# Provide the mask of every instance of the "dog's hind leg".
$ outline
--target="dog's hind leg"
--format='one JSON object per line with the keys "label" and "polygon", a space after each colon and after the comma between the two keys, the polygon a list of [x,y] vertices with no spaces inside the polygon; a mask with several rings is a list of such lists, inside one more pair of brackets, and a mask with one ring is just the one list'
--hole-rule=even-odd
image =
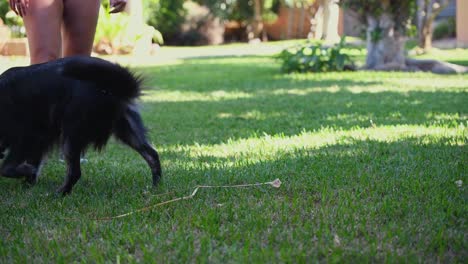
{"label": "dog's hind leg", "polygon": [[58,189],[57,188],[57,193],[60,193],[64,195],[70,193],[73,187],[80,178],[81,177],[80,156],[82,150],[79,145],[69,139],[67,139],[64,144],[63,149],[64,156],[67,166],[67,172],[64,184]]}
{"label": "dog's hind leg", "polygon": [[145,135],[145,129],[141,118],[139,114],[135,109],[131,109],[129,106],[126,111],[124,116],[117,122],[113,132],[116,137],[139,153],[145,160],[148,164],[151,169],[152,175],[153,185],[157,185],[160,180],[162,173],[159,156],[157,152],[149,143]]}

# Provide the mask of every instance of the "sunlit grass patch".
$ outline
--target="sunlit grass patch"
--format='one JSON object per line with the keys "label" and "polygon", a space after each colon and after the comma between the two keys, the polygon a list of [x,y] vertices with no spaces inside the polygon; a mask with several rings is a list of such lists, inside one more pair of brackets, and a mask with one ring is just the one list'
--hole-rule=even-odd
{"label": "sunlit grass patch", "polygon": [[229,139],[225,142],[219,144],[207,145],[196,144],[192,145],[177,146],[167,151],[181,151],[190,157],[196,158],[206,156],[221,158],[238,158],[247,157],[267,161],[288,153],[293,153],[299,150],[319,149],[346,143],[351,145],[359,143],[366,140],[391,144],[392,143],[409,139],[416,139],[422,144],[433,141],[442,142],[450,146],[464,146],[467,142],[467,131],[463,128],[449,128],[401,125],[403,126],[385,126],[379,127],[359,128],[347,130],[324,129],[312,132],[308,131],[302,131],[299,135],[288,136],[281,134],[276,135],[260,134],[254,134],[248,138],[235,140]]}

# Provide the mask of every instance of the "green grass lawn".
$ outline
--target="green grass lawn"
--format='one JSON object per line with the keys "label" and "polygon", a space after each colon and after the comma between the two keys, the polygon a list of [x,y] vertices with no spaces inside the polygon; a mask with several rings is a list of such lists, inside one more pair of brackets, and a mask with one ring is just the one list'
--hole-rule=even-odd
{"label": "green grass lawn", "polygon": [[[353,263],[372,262],[466,262],[468,258],[467,202],[468,162],[467,134],[468,118],[468,75],[443,76],[426,73],[393,73],[359,72],[284,75],[280,73],[278,62],[266,55],[256,56],[179,59],[169,63],[133,67],[147,77],[148,90],[142,100],[142,115],[150,131],[150,139],[160,152],[165,178],[159,187],[152,189],[150,172],[142,159],[127,147],[111,142],[103,153],[88,153],[89,163],[83,165],[83,176],[69,197],[55,197],[54,190],[62,183],[65,169],[55,153],[50,156],[38,184],[31,188],[16,180],[0,178],[0,262],[129,262],[183,263],[188,262],[299,263],[320,261]],[[121,214],[191,193],[195,185],[223,185],[264,182],[279,178],[283,183],[279,190],[268,186],[237,189],[201,189],[193,199],[181,201],[111,221],[96,221],[91,219]]]}

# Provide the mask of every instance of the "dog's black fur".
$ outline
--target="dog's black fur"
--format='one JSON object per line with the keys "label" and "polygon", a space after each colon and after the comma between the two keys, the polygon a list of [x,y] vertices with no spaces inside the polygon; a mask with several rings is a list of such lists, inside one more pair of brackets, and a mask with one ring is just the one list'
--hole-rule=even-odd
{"label": "dog's black fur", "polygon": [[0,157],[6,149],[8,153],[0,169],[0,173],[5,177],[24,178],[30,183],[36,183],[42,161],[46,153],[55,145],[59,145],[62,149],[67,165],[67,175],[63,185],[57,192],[68,194],[81,175],[80,156],[90,145],[100,150],[112,135],[135,150],[146,160],[152,171],[153,184],[157,184],[161,176],[161,169],[158,154],[146,139],[144,125],[134,103],[140,94],[141,80],[124,68],[104,60],[90,57],[76,56],[36,65],[12,68],[0,75]]}

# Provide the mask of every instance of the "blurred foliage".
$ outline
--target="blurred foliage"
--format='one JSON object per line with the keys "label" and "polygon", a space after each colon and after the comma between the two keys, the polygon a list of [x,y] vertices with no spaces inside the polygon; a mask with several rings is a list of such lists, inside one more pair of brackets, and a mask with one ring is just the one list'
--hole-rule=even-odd
{"label": "blurred foliage", "polygon": [[26,31],[24,26],[23,19],[14,12],[10,10],[5,15],[4,23],[10,28],[11,32],[11,37],[16,38],[21,38],[26,36]]}
{"label": "blurred foliage", "polygon": [[285,6],[292,7],[300,7],[313,4],[313,3],[317,1],[318,0],[284,0],[282,1]]}
{"label": "blurred foliage", "polygon": [[10,9],[9,5],[8,0],[0,0],[0,19],[4,21],[5,21],[6,15],[6,14]]}
{"label": "blurred foliage", "polygon": [[[248,21],[252,19],[254,15],[254,1],[238,0],[193,0],[196,2],[203,5],[207,6],[214,14],[222,19],[227,20],[231,20],[235,21],[242,22]],[[270,21],[276,19],[276,13],[278,12],[280,5],[284,2],[281,0],[263,0],[263,17],[265,21]]]}
{"label": "blurred foliage", "polygon": [[94,50],[99,53],[109,54],[122,53],[130,53],[140,40],[147,38],[148,43],[154,42],[162,44],[163,42],[162,34],[153,27],[145,24],[134,24],[131,17],[127,13],[113,14],[109,14],[110,8],[108,4],[103,4],[103,5],[99,13],[99,18],[94,41]]}
{"label": "blurred foliage", "polygon": [[367,24],[367,16],[371,15],[376,18],[380,16],[384,13],[390,13],[394,19],[395,25],[395,30],[402,34],[407,34],[409,31],[414,30],[411,26],[411,20],[414,16],[417,8],[416,4],[416,0],[339,0],[339,5],[345,9],[349,9],[353,11],[357,14],[359,19],[362,24]]}
{"label": "blurred foliage", "polygon": [[25,30],[22,18],[14,13],[14,12],[10,10],[9,4],[7,0],[0,0],[0,19],[10,28],[11,32],[11,37],[17,38],[20,37],[25,37]]}
{"label": "blurred foliage", "polygon": [[[159,0],[145,0],[146,12],[145,17],[149,24],[159,29],[163,34],[168,43],[180,42],[183,39],[192,38],[195,42],[200,36],[200,32],[196,32],[192,30],[188,33],[181,28],[187,24],[197,10],[188,10],[184,8],[184,4],[185,0],[175,0],[171,1]],[[223,21],[237,21],[243,24],[248,23],[253,19],[254,13],[253,1],[239,0],[192,0],[196,3],[207,7],[214,16],[219,18]],[[281,0],[263,0],[263,17],[264,21],[271,21],[277,18],[276,12],[279,8]]]}
{"label": "blurred foliage", "polygon": [[183,6],[185,0],[147,0],[143,2],[145,6],[144,13],[146,22],[151,26],[158,29],[163,35],[165,39],[169,41],[176,38],[180,32],[181,27],[184,22],[187,11]]}
{"label": "blurred foliage", "polygon": [[296,46],[283,50],[277,57],[282,63],[281,68],[283,72],[291,73],[292,72],[318,72],[341,71],[354,69],[354,63],[349,55],[344,52],[345,48],[345,38],[343,37],[340,42],[330,47],[323,46],[321,42],[309,42],[306,44]]}
{"label": "blurred foliage", "polygon": [[130,20],[127,14],[113,15],[108,13],[110,9],[108,5],[103,5],[99,12],[99,16],[98,23],[94,40],[95,44],[95,49],[99,53],[104,53],[111,54],[116,52],[120,49],[121,45],[120,41],[121,35],[124,30],[128,25]]}

